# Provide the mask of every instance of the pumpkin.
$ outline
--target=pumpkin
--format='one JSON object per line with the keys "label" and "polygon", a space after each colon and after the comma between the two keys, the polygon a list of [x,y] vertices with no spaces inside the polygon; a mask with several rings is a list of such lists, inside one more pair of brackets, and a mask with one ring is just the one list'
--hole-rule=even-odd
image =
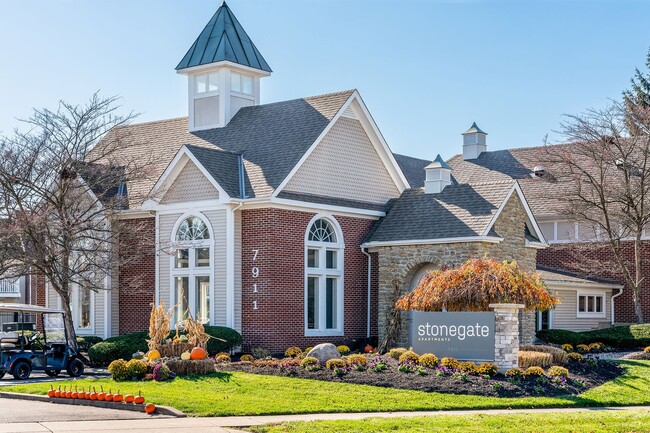
{"label": "pumpkin", "polygon": [[191,355],[190,352],[186,351],[181,354],[181,360],[189,360],[191,359]]}
{"label": "pumpkin", "polygon": [[76,387],[75,388],[75,392],[74,390],[71,394],[71,398],[73,399],[77,399],[78,397],[78,393]]}
{"label": "pumpkin", "polygon": [[202,360],[207,358],[207,354],[206,350],[200,347],[194,347],[191,352],[190,355],[190,359],[193,360]]}
{"label": "pumpkin", "polygon": [[370,345],[369,344],[365,346],[364,351],[366,353],[370,353],[372,352],[374,348]]}
{"label": "pumpkin", "polygon": [[113,395],[113,401],[116,402],[121,402],[123,401],[123,397],[120,393],[120,390],[118,389],[117,393]]}
{"label": "pumpkin", "polygon": [[60,398],[61,396],[61,388],[59,385],[59,387],[56,391],[55,389],[55,394],[53,395],[57,398]]}
{"label": "pumpkin", "polygon": [[91,393],[90,388],[89,386],[89,390],[90,391],[86,392],[85,399],[87,400],[91,400]]}
{"label": "pumpkin", "polygon": [[98,399],[98,395],[95,388],[93,386],[93,391],[90,395],[90,400],[92,400],[94,401]]}
{"label": "pumpkin", "polygon": [[147,414],[153,414],[156,410],[155,404],[149,403],[147,405],[146,403],[145,409],[144,409]]}
{"label": "pumpkin", "polygon": [[130,394],[129,394],[124,397],[125,404],[126,403],[133,403],[135,398],[134,395]]}
{"label": "pumpkin", "polygon": [[81,392],[78,392],[78,394],[77,398],[82,400],[86,398],[85,393],[86,395],[85,391],[85,387],[84,389],[83,387]]}
{"label": "pumpkin", "polygon": [[72,391],[71,390],[67,390],[65,393],[65,398],[70,399],[72,394]]}
{"label": "pumpkin", "polygon": [[97,393],[97,400],[100,401],[104,401],[105,399],[106,394],[103,390],[103,385],[101,388],[100,386],[100,391],[101,392]]}
{"label": "pumpkin", "polygon": [[53,398],[51,397],[55,397],[55,395],[56,391],[54,389],[52,385],[51,384],[51,388],[47,393],[48,397]]}
{"label": "pumpkin", "polygon": [[154,349],[149,352],[147,356],[148,360],[151,361],[158,359],[162,356],[161,355],[159,351]]}
{"label": "pumpkin", "polygon": [[142,396],[141,395],[140,391],[139,391],[137,396],[134,399],[134,403],[137,404],[142,404],[145,402],[145,398]]}
{"label": "pumpkin", "polygon": [[111,402],[112,400],[113,402],[113,396],[112,391],[113,390],[109,389],[109,393],[106,393],[105,397],[105,401]]}

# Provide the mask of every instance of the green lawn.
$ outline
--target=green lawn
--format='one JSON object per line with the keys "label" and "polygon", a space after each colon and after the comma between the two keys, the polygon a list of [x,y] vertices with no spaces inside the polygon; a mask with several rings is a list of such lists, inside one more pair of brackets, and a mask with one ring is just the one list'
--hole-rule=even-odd
{"label": "green lawn", "polygon": [[511,433],[569,433],[580,432],[601,433],[650,432],[650,412],[641,410],[616,412],[604,410],[577,413],[482,415],[454,416],[441,416],[385,419],[375,418],[352,421],[332,421],[298,422],[276,425],[251,427],[249,430],[256,433],[339,433],[347,432],[364,433],[372,433],[389,432],[394,433],[433,432],[478,433],[490,432]]}
{"label": "green lawn", "polygon": [[[121,389],[122,394],[142,392],[148,401],[161,405],[173,406],[190,415],[200,416],[255,415],[303,413],[401,411],[466,409],[599,406],[650,405],[650,361],[621,361],[626,368],[626,373],[615,380],[577,396],[555,397],[504,398],[431,393],[340,383],[240,373],[220,373],[200,378],[178,378],[171,382],[115,382],[109,379],[91,380],[57,383],[63,386],[74,382],[79,388],[104,385],[104,389]],[[2,387],[0,390],[27,393],[45,394],[50,385],[42,383]]]}

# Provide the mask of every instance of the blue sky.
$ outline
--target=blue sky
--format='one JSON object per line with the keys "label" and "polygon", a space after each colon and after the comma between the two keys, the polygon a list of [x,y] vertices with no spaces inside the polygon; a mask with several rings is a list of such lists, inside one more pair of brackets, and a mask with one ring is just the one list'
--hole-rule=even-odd
{"label": "blue sky", "polygon": [[[642,67],[650,44],[650,1],[584,1],[286,0],[229,0],[229,5],[273,69],[273,75],[262,80],[262,103],[271,102],[357,87],[393,151],[432,160],[439,152],[446,158],[460,151],[462,133],[475,120],[488,134],[488,149],[540,145],[547,133],[553,140],[563,115],[606,104],[609,98],[619,98],[622,90],[628,86],[635,67]],[[51,0],[4,1],[0,7],[0,52],[3,58],[0,85],[0,132],[8,134],[33,107],[55,107],[59,99],[82,103],[97,89],[105,95],[121,95],[125,108],[142,113],[139,122],[186,115],[186,78],[175,73],[174,68],[220,4],[220,0]]]}

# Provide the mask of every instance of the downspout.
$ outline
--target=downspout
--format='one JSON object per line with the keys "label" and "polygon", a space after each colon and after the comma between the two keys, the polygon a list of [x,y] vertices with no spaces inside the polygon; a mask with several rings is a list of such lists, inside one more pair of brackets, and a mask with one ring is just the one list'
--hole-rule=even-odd
{"label": "downspout", "polygon": [[370,254],[366,252],[362,245],[361,247],[361,251],[364,255],[368,257],[368,264],[367,287],[367,338],[370,339],[371,335],[371,286],[372,264],[372,258]]}
{"label": "downspout", "polygon": [[619,292],[611,297],[611,301],[610,306],[611,310],[610,314],[611,324],[613,327],[615,323],[615,303],[614,301],[616,297],[620,296],[623,292],[623,288],[618,288]]}

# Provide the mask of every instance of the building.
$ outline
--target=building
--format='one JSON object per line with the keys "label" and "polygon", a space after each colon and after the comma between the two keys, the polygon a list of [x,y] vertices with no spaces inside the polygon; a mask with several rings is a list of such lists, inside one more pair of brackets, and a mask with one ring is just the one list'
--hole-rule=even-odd
{"label": "building", "polygon": [[[150,178],[128,185],[128,206],[120,217],[142,225],[146,235],[156,240],[156,248],[138,252],[138,262],[114,270],[105,291],[95,292],[76,287],[71,299],[77,333],[104,337],[147,329],[151,302],[174,306],[175,321],[189,313],[206,323],[235,328],[243,334],[245,351],[260,346],[277,352],[293,345],[305,347],[324,342],[356,344],[385,336],[386,315],[396,295],[412,289],[427,271],[442,265],[457,265],[468,258],[488,256],[499,260],[516,259],[525,269],[536,270],[539,254],[547,245],[543,226],[536,221],[545,205],[530,200],[536,180],[529,170],[513,164],[513,173],[482,163],[489,160],[498,166],[508,161],[505,153],[487,152],[486,134],[475,124],[463,134],[463,153],[446,162],[438,155],[432,162],[392,153],[358,91],[354,90],[260,105],[260,86],[273,71],[225,2],[216,12],[176,68],[188,81],[188,116],[121,127],[108,134],[122,134],[134,143],[123,158],[156,158]],[[566,322],[559,322],[562,305],[551,315],[522,314],[520,334],[524,342],[533,341],[536,321],[541,328],[554,320],[573,330],[583,327],[579,314],[571,315],[573,292],[578,305],[609,305],[615,284],[585,279],[563,272],[543,270],[551,287],[567,293]],[[585,321],[584,327],[602,326],[611,316]],[[47,306],[60,303],[55,293],[46,289]],[[135,274],[141,278],[137,288],[124,283]],[[145,200],[136,199],[135,191],[148,196]],[[590,294],[606,293],[600,301]],[[397,343],[407,344],[405,333]],[[135,254],[127,249],[119,254]]]}

